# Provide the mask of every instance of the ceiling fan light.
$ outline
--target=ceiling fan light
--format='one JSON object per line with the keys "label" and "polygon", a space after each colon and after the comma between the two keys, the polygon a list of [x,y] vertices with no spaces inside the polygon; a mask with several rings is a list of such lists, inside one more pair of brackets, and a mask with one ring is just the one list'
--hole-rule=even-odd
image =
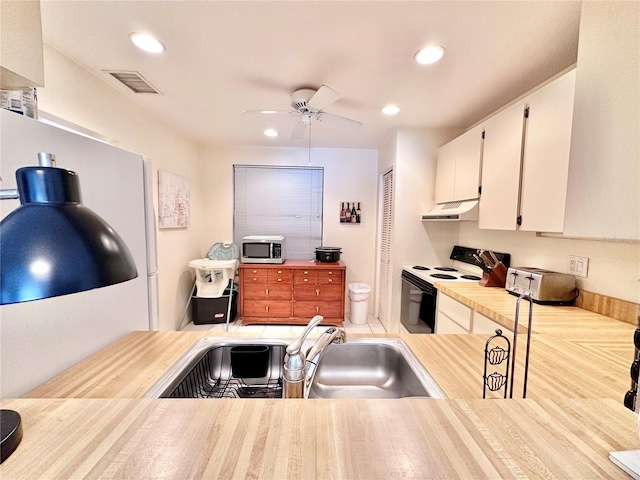
{"label": "ceiling fan light", "polygon": [[398,107],[394,105],[387,105],[385,106],[384,106],[380,109],[383,114],[391,116],[392,115],[396,115],[400,111],[399,107]]}
{"label": "ceiling fan light", "polygon": [[165,51],[165,48],[164,44],[154,37],[150,35],[142,33],[137,33],[133,32],[135,33],[131,33],[129,37],[133,44],[142,50],[149,53],[161,53]]}
{"label": "ceiling fan light", "polygon": [[276,137],[280,134],[274,129],[268,129],[264,131],[264,135],[268,137]]}
{"label": "ceiling fan light", "polygon": [[414,57],[416,61],[420,64],[431,64],[436,62],[440,60],[443,56],[445,52],[444,47],[440,46],[430,46],[422,49],[417,52]]}
{"label": "ceiling fan light", "polygon": [[272,114],[276,114],[278,112],[274,110],[261,110],[260,113],[263,114],[268,115]]}

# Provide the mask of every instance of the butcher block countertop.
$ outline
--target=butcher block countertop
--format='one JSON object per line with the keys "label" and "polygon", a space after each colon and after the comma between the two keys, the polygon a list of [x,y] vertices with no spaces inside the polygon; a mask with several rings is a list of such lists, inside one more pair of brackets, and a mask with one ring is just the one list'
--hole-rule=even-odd
{"label": "butcher block countertop", "polygon": [[[522,370],[526,335],[519,335],[514,400],[498,398],[482,399],[485,335],[386,335],[403,339],[441,387],[449,399],[353,400],[247,400],[149,399],[141,398],[156,380],[198,339],[214,332],[133,332],[29,393],[25,399],[2,400],[2,407],[18,410],[23,418],[24,438],[17,451],[0,466],[0,478],[313,478],[628,478],[608,458],[609,451],[637,449],[639,445],[636,416],[622,406],[622,398],[630,386],[629,367],[633,358],[633,325],[573,307],[534,307],[527,399],[522,399]],[[513,319],[514,298],[500,289],[485,289],[474,284],[450,282],[437,286],[445,293],[507,327]]]}

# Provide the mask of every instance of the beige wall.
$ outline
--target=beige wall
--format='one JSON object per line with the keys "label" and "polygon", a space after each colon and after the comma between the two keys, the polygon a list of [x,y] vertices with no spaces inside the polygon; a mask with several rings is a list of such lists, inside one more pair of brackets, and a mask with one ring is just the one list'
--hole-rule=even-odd
{"label": "beige wall", "polygon": [[[373,286],[375,263],[375,235],[377,208],[376,201],[376,188],[377,151],[360,149],[313,149],[298,148],[211,146],[203,148],[202,155],[203,160],[200,180],[204,198],[204,223],[200,249],[205,253],[214,242],[231,242],[233,233],[233,164],[258,165],[320,166],[324,169],[324,192],[323,245],[343,248],[341,258],[347,266],[347,282],[363,282]],[[361,201],[362,223],[358,225],[344,225],[339,223],[339,208],[342,202]],[[373,303],[368,305],[371,312]],[[347,311],[349,306],[347,298]]]}
{"label": "beige wall", "polygon": [[191,227],[187,229],[163,230],[158,232],[159,292],[159,326],[161,330],[176,330],[191,290],[193,277],[187,266],[188,261],[201,256],[202,220],[202,193],[199,181],[199,170],[198,147],[193,141],[161,122],[135,102],[52,47],[45,45],[44,52],[45,74],[45,87],[38,89],[38,103],[41,110],[115,140],[115,144],[124,149],[150,157],[153,165],[154,203],[157,211],[157,170],[162,169],[187,178],[191,187]]}

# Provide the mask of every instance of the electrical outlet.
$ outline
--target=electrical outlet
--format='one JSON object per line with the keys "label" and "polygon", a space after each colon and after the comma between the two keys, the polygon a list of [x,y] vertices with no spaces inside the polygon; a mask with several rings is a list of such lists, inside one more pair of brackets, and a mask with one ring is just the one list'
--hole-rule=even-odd
{"label": "electrical outlet", "polygon": [[576,276],[581,277],[588,277],[588,268],[589,258],[585,257],[570,255],[569,258],[569,273]]}

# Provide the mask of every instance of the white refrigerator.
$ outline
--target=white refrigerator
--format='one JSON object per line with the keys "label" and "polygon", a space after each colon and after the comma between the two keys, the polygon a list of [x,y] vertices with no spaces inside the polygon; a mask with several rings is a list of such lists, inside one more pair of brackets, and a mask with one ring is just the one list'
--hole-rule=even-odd
{"label": "white refrigerator", "polygon": [[[152,173],[149,159],[93,139],[5,110],[0,110],[0,189],[16,189],[15,171],[22,166],[38,166],[37,152],[47,152],[56,155],[56,166],[74,171],[79,174],[82,203],[104,218],[121,236],[133,255],[138,273],[137,278],[123,283],[79,293],[30,302],[0,306],[0,399],[21,396],[67,368],[131,331],[158,329],[158,277],[155,217],[152,196]],[[0,205],[0,219],[4,217],[19,205],[19,200],[1,200]]]}

